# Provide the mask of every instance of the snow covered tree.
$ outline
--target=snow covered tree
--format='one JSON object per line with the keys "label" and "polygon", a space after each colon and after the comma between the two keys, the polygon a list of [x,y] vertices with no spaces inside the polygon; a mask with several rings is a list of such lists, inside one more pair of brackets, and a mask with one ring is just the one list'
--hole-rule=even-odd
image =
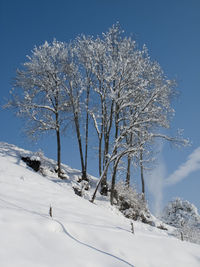
{"label": "snow covered tree", "polygon": [[183,240],[185,240],[200,244],[200,216],[196,207],[188,201],[184,200],[179,199],[181,198],[176,198],[176,199],[168,203],[166,207],[164,208],[163,213],[161,219],[166,223],[177,228],[177,232],[176,230],[174,234]]}
{"label": "snow covered tree", "polygon": [[145,159],[151,149],[153,141],[157,138],[161,138],[171,141],[186,144],[187,140],[171,137],[162,133],[164,129],[169,128],[174,111],[171,105],[171,99],[173,95],[175,86],[174,81],[167,79],[160,66],[157,62],[151,60],[146,47],[139,48],[134,40],[125,36],[118,23],[98,38],[82,36],[67,44],[54,40],[52,44],[47,43],[33,50],[32,55],[24,65],[23,70],[18,70],[13,93],[13,99],[9,105],[17,108],[17,114],[26,117],[30,135],[35,136],[40,133],[52,130],[56,131],[57,141],[58,176],[61,176],[60,143],[60,132],[64,127],[68,118],[72,119],[74,123],[80,156],[82,175],[82,180],[87,180],[88,149],[90,131],[96,132],[98,143],[98,166],[100,179],[92,199],[93,202],[98,188],[101,185],[101,193],[107,195],[108,191],[107,176],[111,174],[110,200],[112,205],[116,179],[120,163],[126,158],[128,159],[126,181],[130,184],[130,166],[133,161],[140,166],[141,171],[142,191],[144,196],[145,188],[143,173]]}
{"label": "snow covered tree", "polygon": [[[175,86],[175,82],[167,79],[158,63],[150,59],[145,45],[141,50],[137,48],[136,43],[130,38],[123,37],[122,32],[117,24],[115,25],[104,35],[106,56],[108,54],[107,64],[102,66],[103,71],[109,65],[109,76],[103,75],[103,80],[106,84],[109,90],[108,96],[111,100],[113,110],[112,119],[112,129],[110,133],[112,134],[112,143],[109,144],[109,158],[102,173],[106,173],[108,168],[112,162],[113,166],[111,181],[111,205],[113,202],[113,196],[115,185],[117,169],[120,162],[125,156],[140,158],[140,162],[142,162],[141,153],[146,145],[151,143],[156,138],[163,138],[167,140],[186,144],[187,140],[177,138],[173,138],[166,135],[162,134],[161,129],[170,127],[170,120],[174,112],[171,106],[171,99],[173,95]],[[92,199],[92,202],[95,199],[96,189]],[[101,176],[102,181],[105,178]]]}
{"label": "snow covered tree", "polygon": [[[112,99],[109,97],[110,89],[109,81],[108,81],[110,74],[110,57],[108,54],[107,47],[104,41],[99,37],[95,39],[90,37],[83,36],[80,38],[78,38],[79,50],[78,50],[80,62],[83,68],[82,73],[85,76],[81,79],[85,81],[86,101],[86,114],[89,114],[93,122],[94,128],[97,134],[98,142],[98,155],[99,174],[100,176],[108,160],[107,155],[109,150],[110,134],[112,128],[113,116],[113,106]],[[104,178],[101,184],[105,192],[106,186],[106,179],[107,173],[105,173]],[[88,99],[89,93],[91,96],[90,106]],[[88,123],[86,123],[86,130],[88,127]]]}
{"label": "snow covered tree", "polygon": [[65,93],[66,100],[68,101],[70,108],[70,112],[72,119],[74,123],[76,135],[77,138],[80,157],[81,164],[82,178],[83,180],[87,180],[87,172],[86,168],[87,168],[86,164],[87,156],[85,159],[84,156],[83,143],[81,135],[81,122],[83,118],[82,113],[83,115],[83,109],[82,105],[83,103],[82,98],[84,90],[84,81],[82,75],[81,76],[80,64],[77,53],[77,48],[76,48],[74,43],[73,42],[68,45],[68,61],[63,70],[65,81],[63,84],[63,89]]}
{"label": "snow covered tree", "polygon": [[26,120],[26,129],[28,134],[32,137],[38,137],[40,133],[44,133],[48,131],[55,130],[57,139],[57,148],[58,176],[61,177],[61,142],[60,140],[61,130],[65,128],[68,118],[74,122],[80,155],[82,172],[82,178],[86,179],[86,157],[84,163],[83,145],[81,135],[81,127],[80,123],[82,111],[81,99],[84,89],[84,82],[81,77],[80,64],[78,61],[77,51],[74,44],[68,44],[54,40],[51,45],[45,42],[45,44],[39,47],[35,47],[31,56],[28,56],[28,61],[23,64],[23,70],[17,70],[17,73],[13,90],[11,91],[12,97],[7,106],[16,108],[17,115],[24,117]]}
{"label": "snow covered tree", "polygon": [[[86,37],[83,35],[74,40],[72,44],[73,49],[73,53],[74,63],[76,67],[76,71],[78,79],[76,79],[79,86],[80,87],[76,89],[79,91],[79,111],[76,113],[79,114],[79,121],[81,120],[81,124],[79,123],[79,132],[82,133],[83,138],[81,141],[81,145],[79,145],[80,150],[82,155],[81,158],[82,170],[84,169],[83,175],[83,179],[87,179],[88,152],[89,134],[89,120],[91,116],[92,104],[95,100],[95,98],[92,93],[93,93],[91,89],[92,85],[93,73],[92,69],[94,68],[92,59],[93,57],[93,51],[95,50],[94,43],[93,39],[90,37]],[[80,136],[79,140],[82,137]],[[77,102],[77,96],[76,99]],[[92,97],[92,102],[91,100]]]}
{"label": "snow covered tree", "polygon": [[188,201],[186,200],[182,200],[179,198],[177,198],[172,201],[170,201],[164,209],[163,211],[162,218],[164,222],[175,227],[179,227],[178,228],[182,227],[182,225],[186,224],[195,226],[195,225],[200,227],[200,216],[196,207]]}
{"label": "snow covered tree", "polygon": [[18,116],[24,117],[26,120],[26,131],[29,136],[34,137],[38,137],[41,133],[45,133],[53,130],[56,134],[57,146],[57,165],[58,176],[61,177],[61,149],[60,132],[64,124],[65,118],[65,114],[68,108],[68,106],[63,89],[63,83],[65,80],[63,73],[63,66],[66,67],[67,57],[67,49],[64,43],[54,40],[51,45],[46,42],[42,45],[34,48],[31,56],[27,56],[28,61],[23,64],[23,70],[17,70],[17,73],[13,89],[11,92],[12,97],[7,106],[8,107],[14,107]]}

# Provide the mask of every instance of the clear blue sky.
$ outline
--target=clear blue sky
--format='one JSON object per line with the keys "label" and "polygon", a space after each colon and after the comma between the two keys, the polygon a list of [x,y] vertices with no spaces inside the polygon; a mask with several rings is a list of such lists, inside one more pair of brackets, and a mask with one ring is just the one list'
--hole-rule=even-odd
{"label": "clear blue sky", "polygon": [[[194,0],[68,0],[17,0],[0,0],[0,32],[1,40],[0,44],[1,104],[8,95],[16,68],[26,60],[26,55],[37,45],[43,44],[45,40],[52,42],[54,37],[61,41],[69,41],[81,33],[95,35],[105,32],[113,23],[119,22],[127,35],[132,35],[140,45],[146,44],[152,58],[158,61],[168,76],[177,80],[180,96],[174,104],[176,115],[173,121],[171,130],[172,135],[177,128],[183,128],[185,137],[189,137],[192,142],[191,147],[185,149],[177,150],[166,144],[160,156],[161,162],[166,168],[166,177],[175,171],[200,144],[200,67],[200,0]],[[9,111],[0,109],[0,141],[12,143],[27,149],[37,150],[40,146],[47,156],[55,158],[55,137],[44,138],[36,144],[29,143],[20,132],[23,123]],[[164,189],[164,203],[173,197],[179,196],[192,202],[200,209],[200,170],[193,171],[179,183]],[[79,169],[79,162],[72,131],[63,140],[63,151],[62,156],[63,162]],[[93,163],[89,169],[92,174],[98,174]],[[150,202],[153,199],[149,195]]]}

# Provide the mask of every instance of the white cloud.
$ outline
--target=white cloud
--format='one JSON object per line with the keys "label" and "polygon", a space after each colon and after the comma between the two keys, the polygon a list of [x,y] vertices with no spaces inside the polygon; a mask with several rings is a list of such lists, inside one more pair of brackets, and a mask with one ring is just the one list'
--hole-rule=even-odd
{"label": "white cloud", "polygon": [[174,185],[179,182],[183,180],[185,178],[191,173],[200,169],[200,147],[199,147],[193,151],[188,157],[188,160],[184,163],[178,167],[179,168],[167,178],[164,183],[164,186],[169,186]]}
{"label": "white cloud", "polygon": [[153,211],[156,216],[159,216],[162,209],[163,195],[163,189],[164,179],[166,176],[166,168],[165,163],[162,157],[163,144],[162,142],[158,142],[157,144],[157,148],[160,153],[159,154],[159,161],[156,167],[152,171],[151,173],[147,175],[146,184],[147,184],[148,190],[153,197],[153,203],[152,207]]}
{"label": "white cloud", "polygon": [[163,195],[163,181],[166,175],[166,168],[164,162],[165,161],[160,161],[160,163],[158,165],[151,173],[147,178],[146,183],[147,181],[147,186],[150,193],[152,194],[153,198],[153,211],[156,216],[159,216],[162,209]]}
{"label": "white cloud", "polygon": [[148,188],[148,190],[153,197],[153,203],[152,207],[153,211],[156,216],[159,216],[162,209],[163,196],[164,188],[168,186],[172,186],[180,182],[184,179],[188,177],[191,173],[195,171],[200,170],[200,147],[196,148],[188,157],[188,158],[185,163],[181,164],[167,179],[166,165],[163,159],[162,158],[162,145],[160,145],[160,160],[156,168],[152,171],[150,175],[147,175],[146,183]]}

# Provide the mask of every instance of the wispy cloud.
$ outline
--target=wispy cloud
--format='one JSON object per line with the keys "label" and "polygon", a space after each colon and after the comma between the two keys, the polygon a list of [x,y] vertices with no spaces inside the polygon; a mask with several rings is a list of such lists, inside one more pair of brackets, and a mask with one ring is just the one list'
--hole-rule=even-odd
{"label": "wispy cloud", "polygon": [[184,179],[191,173],[200,169],[200,147],[199,147],[193,151],[188,157],[187,161],[178,167],[178,169],[171,174],[166,180],[165,178],[164,186],[171,186],[176,184]]}
{"label": "wispy cloud", "polygon": [[158,165],[151,173],[147,178],[147,186],[149,191],[153,197],[153,206],[152,204],[153,211],[156,216],[159,216],[161,212],[162,208],[163,196],[163,191],[164,179],[166,175],[166,168],[164,162],[165,161],[160,161]]}
{"label": "wispy cloud", "polygon": [[165,163],[162,157],[163,144],[162,142],[158,142],[157,144],[157,148],[159,152],[159,161],[157,165],[151,172],[152,173],[148,173],[147,177],[146,182],[148,189],[148,190],[153,197],[153,202],[151,206],[152,206],[153,213],[157,216],[159,216],[162,209],[163,195],[163,189],[164,179],[166,176],[166,168]]}
{"label": "wispy cloud", "polygon": [[[166,166],[165,162],[162,158],[162,153],[161,153],[160,157],[160,161],[157,166],[147,178],[146,182],[149,191],[153,197],[154,198],[152,208],[153,206],[153,211],[155,215],[159,216],[162,209],[163,193],[165,187],[171,186],[175,185],[188,177],[191,173],[195,171],[200,170],[200,147],[198,147],[189,155],[185,163],[181,164],[171,175],[167,177]],[[162,145],[161,147],[160,151],[162,152]]]}

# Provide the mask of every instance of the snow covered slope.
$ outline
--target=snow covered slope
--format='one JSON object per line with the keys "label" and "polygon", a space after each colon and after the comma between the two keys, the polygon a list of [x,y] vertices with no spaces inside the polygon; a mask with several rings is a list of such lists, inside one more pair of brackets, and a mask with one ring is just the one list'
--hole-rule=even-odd
{"label": "snow covered slope", "polygon": [[[109,209],[105,206],[92,204],[88,201],[75,195],[71,187],[70,182],[58,182],[58,180],[42,176],[28,168],[20,159],[20,155],[27,155],[28,152],[11,145],[0,143],[0,267],[121,267],[125,266],[146,267],[200,267],[200,246],[195,244],[180,241],[169,235],[164,231],[158,229],[141,223],[134,223],[135,235],[131,233],[130,221],[113,210]],[[51,204],[53,211],[53,219],[49,215],[49,208]],[[66,167],[66,169],[74,175],[79,173]]]}

